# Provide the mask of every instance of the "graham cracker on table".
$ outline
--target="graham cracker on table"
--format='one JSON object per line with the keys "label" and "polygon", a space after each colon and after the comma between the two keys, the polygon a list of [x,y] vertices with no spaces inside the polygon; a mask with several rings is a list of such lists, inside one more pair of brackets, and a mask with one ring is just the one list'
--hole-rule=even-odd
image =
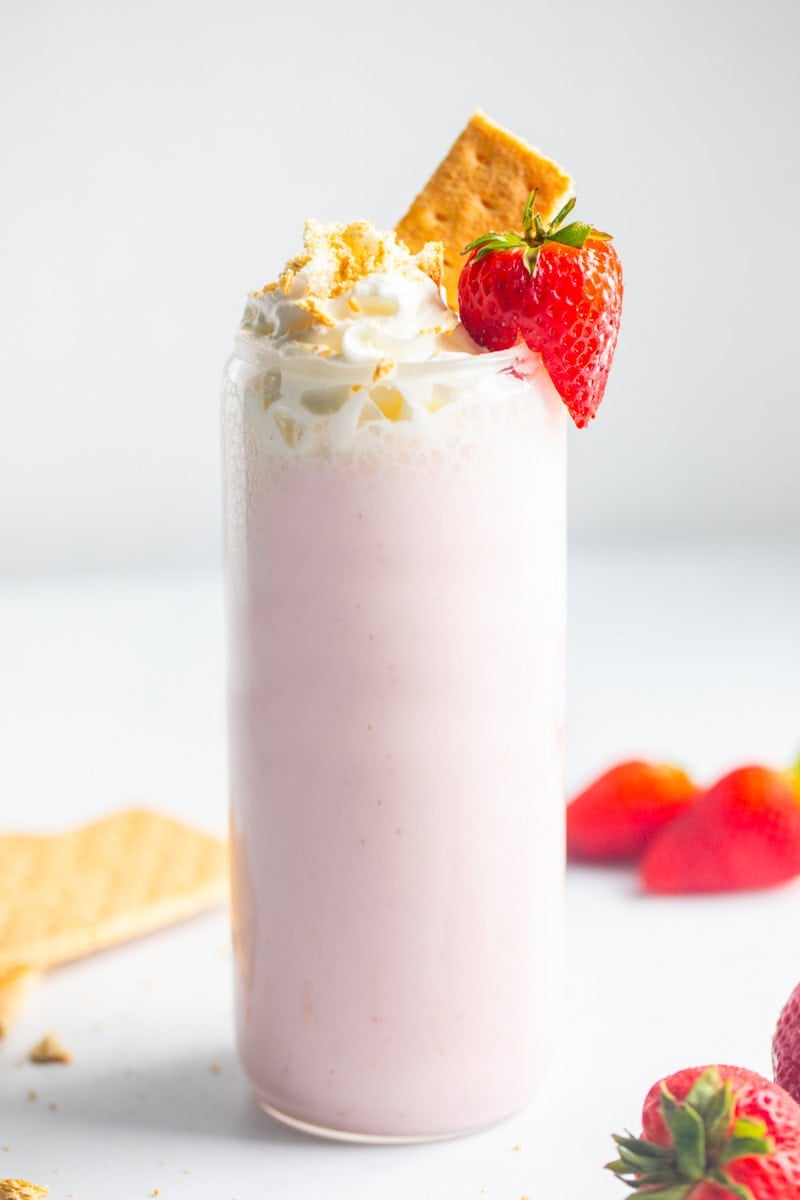
{"label": "graham cracker on table", "polygon": [[464,262],[461,252],[467,244],[488,231],[521,230],[524,207],[532,189],[538,188],[535,209],[546,220],[552,218],[573,192],[573,180],[558,164],[544,156],[541,151],[494,123],[483,112],[477,111],[396,228],[397,234],[412,252],[418,252],[426,242],[441,241],[444,246],[444,281],[450,306],[457,310],[457,281]]}
{"label": "graham cracker on table", "polygon": [[146,933],[195,914],[225,898],[227,891],[226,851],[224,842],[164,815],[146,810],[129,810],[57,836],[0,835],[0,979],[22,968],[47,968]]}
{"label": "graham cracker on table", "polygon": [[22,1008],[25,998],[40,977],[40,972],[26,967],[18,967],[0,975],[0,1039],[6,1036]]}
{"label": "graham cracker on table", "polygon": [[16,1179],[0,1179],[0,1200],[42,1200],[49,1195],[49,1188],[45,1186],[39,1186],[26,1180]]}

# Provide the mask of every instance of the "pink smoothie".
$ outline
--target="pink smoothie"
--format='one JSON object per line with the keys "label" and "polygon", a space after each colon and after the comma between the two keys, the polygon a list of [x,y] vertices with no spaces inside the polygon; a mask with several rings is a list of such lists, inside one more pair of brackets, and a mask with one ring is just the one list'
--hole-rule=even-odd
{"label": "pink smoothie", "polygon": [[565,599],[565,411],[543,369],[529,382],[507,376],[486,385],[483,404],[450,404],[416,437],[386,421],[331,455],[302,455],[264,431],[265,406],[229,399],[227,464],[230,669],[230,762],[238,1032],[241,1057],[259,1102],[284,1117],[339,1134],[418,1138],[464,1131],[492,1123],[526,1104],[546,1068],[559,998],[563,849],[562,720]]}

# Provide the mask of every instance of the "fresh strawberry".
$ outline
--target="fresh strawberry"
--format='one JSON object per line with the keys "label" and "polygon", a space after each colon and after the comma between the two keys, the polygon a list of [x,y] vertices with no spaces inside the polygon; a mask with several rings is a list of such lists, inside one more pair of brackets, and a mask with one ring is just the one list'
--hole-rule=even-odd
{"label": "fresh strawberry", "polygon": [[800,984],[798,984],[787,1001],[780,1015],[772,1045],[772,1055],[773,1071],[776,1082],[793,1096],[796,1101],[800,1102]]}
{"label": "fresh strawberry", "polygon": [[621,264],[609,236],[580,221],[562,224],[576,204],[571,198],[549,226],[534,212],[535,190],[529,197],[523,217],[523,232],[488,233],[469,244],[463,252],[471,254],[459,277],[459,306],[462,323],[477,343],[491,350],[505,349],[522,341],[541,356],[556,388],[579,429],[589,424],[602,400],[617,341],[623,297]]}
{"label": "fresh strawberry", "polygon": [[685,772],[673,766],[636,761],[626,761],[605,772],[572,800],[567,809],[567,839],[568,855],[571,860],[601,862],[629,861],[638,858],[659,829],[685,812],[699,791]]}
{"label": "fresh strawberry", "polygon": [[658,893],[715,892],[770,887],[800,874],[800,804],[791,773],[775,771],[757,765],[735,769],[706,791],[683,816],[657,834],[645,854],[640,867],[642,883],[647,891]]}
{"label": "fresh strawberry", "polygon": [[608,1165],[609,1170],[648,1200],[790,1200],[800,1195],[800,1107],[784,1089],[751,1071],[729,1066],[688,1068],[664,1079],[652,1087],[643,1106],[641,1138],[615,1136],[620,1158]]}

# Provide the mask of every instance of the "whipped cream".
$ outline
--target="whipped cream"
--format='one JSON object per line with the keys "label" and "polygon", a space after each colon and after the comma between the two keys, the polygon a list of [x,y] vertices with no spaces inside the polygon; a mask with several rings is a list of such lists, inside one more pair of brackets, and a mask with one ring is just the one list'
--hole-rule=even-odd
{"label": "whipped cream", "polygon": [[266,339],[281,354],[332,357],[352,364],[420,362],[451,354],[481,353],[447,304],[441,283],[442,255],[440,244],[431,242],[413,256],[393,233],[378,231],[371,223],[360,221],[345,225],[306,222],[303,253],[289,263],[277,282],[249,296],[240,327]]}
{"label": "whipped cream", "polygon": [[442,283],[443,253],[441,243],[428,243],[415,255],[393,233],[380,231],[366,221],[325,225],[310,220],[305,227],[303,252],[289,262],[277,281],[249,295],[229,372],[229,381],[255,419],[261,435],[277,448],[321,458],[354,446],[360,440],[393,428],[398,436],[425,436],[444,409],[488,403],[499,392],[495,381],[499,372],[531,373],[535,363],[521,364],[519,348],[489,354],[474,343],[448,305]]}

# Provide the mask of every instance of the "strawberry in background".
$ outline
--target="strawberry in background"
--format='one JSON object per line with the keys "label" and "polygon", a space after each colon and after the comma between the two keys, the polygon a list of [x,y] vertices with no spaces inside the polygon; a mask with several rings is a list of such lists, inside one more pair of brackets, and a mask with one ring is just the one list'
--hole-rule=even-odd
{"label": "strawberry in background", "polygon": [[654,1084],[644,1101],[641,1137],[615,1136],[619,1158],[606,1167],[641,1196],[653,1200],[795,1200],[800,1194],[800,1107],[783,1088],[750,1071],[730,1066],[686,1068]]}
{"label": "strawberry in background", "polygon": [[793,1096],[796,1101],[800,1102],[800,984],[797,985],[784,1006],[779,1018],[772,1045],[772,1062],[775,1081]]}
{"label": "strawberry in background", "polygon": [[700,791],[683,770],[670,765],[631,760],[617,765],[604,773],[573,799],[567,810],[567,845],[569,860],[599,863],[619,863],[637,860],[660,830],[687,811]]}
{"label": "strawberry in background", "polygon": [[662,894],[723,892],[773,887],[800,874],[800,778],[797,771],[779,771],[760,766],[745,766],[728,773],[697,799],[685,814],[659,832],[648,847],[640,865],[640,878],[645,891]]}

